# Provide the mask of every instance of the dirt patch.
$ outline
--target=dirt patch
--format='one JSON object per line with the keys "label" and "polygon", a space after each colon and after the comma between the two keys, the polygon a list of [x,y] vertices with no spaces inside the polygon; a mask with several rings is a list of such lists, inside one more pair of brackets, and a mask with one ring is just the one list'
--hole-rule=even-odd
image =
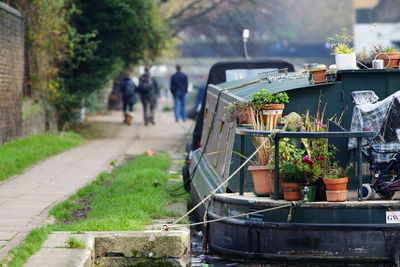
{"label": "dirt patch", "polygon": [[78,203],[82,205],[83,208],[78,210],[75,210],[71,211],[73,218],[68,220],[65,220],[64,223],[70,223],[74,221],[82,220],[87,218],[87,215],[90,210],[90,203],[91,203],[89,198],[83,198],[78,200]]}

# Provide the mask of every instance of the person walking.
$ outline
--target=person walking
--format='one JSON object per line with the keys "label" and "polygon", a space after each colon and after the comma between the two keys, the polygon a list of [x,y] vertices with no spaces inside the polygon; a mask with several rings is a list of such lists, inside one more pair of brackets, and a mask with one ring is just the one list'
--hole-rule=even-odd
{"label": "person walking", "polygon": [[149,123],[155,124],[154,116],[155,110],[157,106],[157,101],[160,94],[159,92],[159,88],[155,79],[150,75],[149,68],[145,66],[145,73],[139,77],[139,86],[138,90],[141,100],[143,108],[144,123],[146,127]]}
{"label": "person walking", "polygon": [[188,86],[188,80],[187,75],[182,72],[181,71],[181,65],[177,64],[179,65],[176,65],[176,73],[171,76],[170,87],[170,89],[174,99],[174,110],[175,118],[176,122],[179,122],[179,118],[181,118],[184,122],[186,119],[186,97]]}
{"label": "person walking", "polygon": [[133,118],[133,106],[136,102],[135,92],[136,88],[136,87],[135,83],[131,80],[128,74],[124,74],[119,86],[119,89],[122,97],[123,107],[124,123],[128,124],[129,126],[132,122]]}

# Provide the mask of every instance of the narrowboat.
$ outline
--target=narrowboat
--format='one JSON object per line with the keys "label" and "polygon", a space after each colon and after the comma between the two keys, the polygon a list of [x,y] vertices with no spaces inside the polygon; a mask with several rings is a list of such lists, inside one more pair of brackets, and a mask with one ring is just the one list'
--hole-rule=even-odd
{"label": "narrowboat", "polygon": [[[190,190],[193,203],[202,203],[195,211],[200,221],[213,221],[204,225],[203,230],[209,248],[216,253],[260,260],[306,261],[390,263],[399,265],[400,261],[400,203],[396,195],[390,200],[378,199],[362,200],[362,183],[369,183],[368,165],[362,157],[361,146],[363,138],[371,136],[369,131],[361,132],[347,131],[350,129],[354,105],[351,96],[352,92],[369,90],[374,92],[381,100],[400,89],[400,70],[358,70],[338,71],[336,81],[312,84],[306,75],[295,73],[292,65],[283,61],[252,61],[219,63],[211,68],[206,96],[194,133],[193,146],[184,176],[186,188]],[[227,119],[227,108],[230,103],[251,100],[252,95],[264,88],[273,93],[286,92],[290,98],[283,115],[293,112],[303,114],[308,110],[311,114],[317,111],[321,104],[325,106],[326,117],[344,113],[341,126],[333,124],[329,131],[314,137],[324,137],[337,147],[336,157],[342,162],[355,162],[348,184],[349,194],[347,201],[343,202],[318,201],[314,202],[292,202],[284,200],[279,194],[279,169],[275,166],[275,193],[268,196],[256,196],[253,192],[253,183],[246,167],[239,168],[245,161],[243,157],[236,156],[237,152],[249,156],[255,151],[252,136],[268,136],[269,132],[255,131]],[[279,145],[279,138],[311,138],[310,133],[296,133],[278,132],[275,136],[275,143]],[[348,141],[350,137],[357,138],[359,146],[353,150],[348,150]],[[285,69],[288,74],[279,74],[279,69]],[[270,72],[279,75],[269,77]]]}

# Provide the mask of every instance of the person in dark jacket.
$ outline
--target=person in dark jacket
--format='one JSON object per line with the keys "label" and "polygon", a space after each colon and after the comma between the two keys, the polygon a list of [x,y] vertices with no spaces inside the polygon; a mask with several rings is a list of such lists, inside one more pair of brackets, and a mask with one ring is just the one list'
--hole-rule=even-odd
{"label": "person in dark jacket", "polygon": [[171,76],[170,89],[174,99],[174,110],[175,118],[176,122],[179,122],[179,118],[180,118],[184,121],[185,121],[187,116],[186,113],[186,97],[188,86],[188,80],[187,75],[182,72],[181,71],[181,67],[178,63],[178,65],[176,65],[176,73]]}
{"label": "person in dark jacket", "polygon": [[138,89],[143,107],[144,123],[146,127],[150,123],[155,124],[154,116],[155,110],[157,106],[157,101],[160,95],[159,88],[155,79],[150,75],[149,68],[146,66],[144,74],[140,76],[139,81],[139,87]]}
{"label": "person in dark jacket", "polygon": [[129,125],[131,124],[133,117],[133,105],[135,104],[136,100],[135,93],[136,87],[135,83],[131,80],[128,74],[124,74],[123,78],[120,83],[119,87],[122,98],[123,105],[124,123],[125,123]]}

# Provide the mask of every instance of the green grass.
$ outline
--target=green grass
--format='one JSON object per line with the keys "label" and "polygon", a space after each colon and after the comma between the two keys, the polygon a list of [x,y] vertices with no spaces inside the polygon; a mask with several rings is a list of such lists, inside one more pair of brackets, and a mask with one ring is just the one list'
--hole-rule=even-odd
{"label": "green grass", "polygon": [[63,132],[63,133],[52,135],[38,135],[13,141],[0,146],[0,182],[14,175],[20,174],[25,169],[33,164],[38,162],[43,159],[55,154],[76,146],[82,144],[83,140],[79,135],[71,132]]}
{"label": "green grass", "polygon": [[10,251],[9,256],[12,256],[12,261],[8,263],[4,260],[0,262],[0,266],[16,267],[23,266],[27,259],[41,248],[41,246],[48,236],[53,230],[49,227],[42,227],[33,230],[29,233],[22,243],[16,248]]}
{"label": "green grass", "polygon": [[[132,160],[110,173],[101,173],[95,181],[79,190],[67,200],[53,207],[50,212],[57,220],[55,224],[36,230],[43,235],[36,234],[36,239],[28,238],[18,247],[11,252],[12,260],[10,266],[20,266],[39,249],[46,236],[53,231],[75,231],[79,232],[92,231],[113,231],[136,230],[144,230],[146,224],[151,223],[152,219],[162,218],[178,215],[166,211],[166,206],[171,203],[179,201],[168,190],[179,187],[182,183],[175,182],[171,185],[168,181],[170,177],[165,171],[171,166],[171,161],[168,155],[164,153],[157,153],[154,157],[140,156]],[[80,220],[74,220],[72,212],[84,208],[81,202],[90,203],[87,218]],[[159,186],[152,186],[156,180]],[[184,190],[174,193],[180,193]]]}
{"label": "green grass", "polygon": [[67,244],[67,248],[71,248],[80,249],[86,248],[86,246],[83,242],[83,241],[74,237],[69,237],[66,242]]}

